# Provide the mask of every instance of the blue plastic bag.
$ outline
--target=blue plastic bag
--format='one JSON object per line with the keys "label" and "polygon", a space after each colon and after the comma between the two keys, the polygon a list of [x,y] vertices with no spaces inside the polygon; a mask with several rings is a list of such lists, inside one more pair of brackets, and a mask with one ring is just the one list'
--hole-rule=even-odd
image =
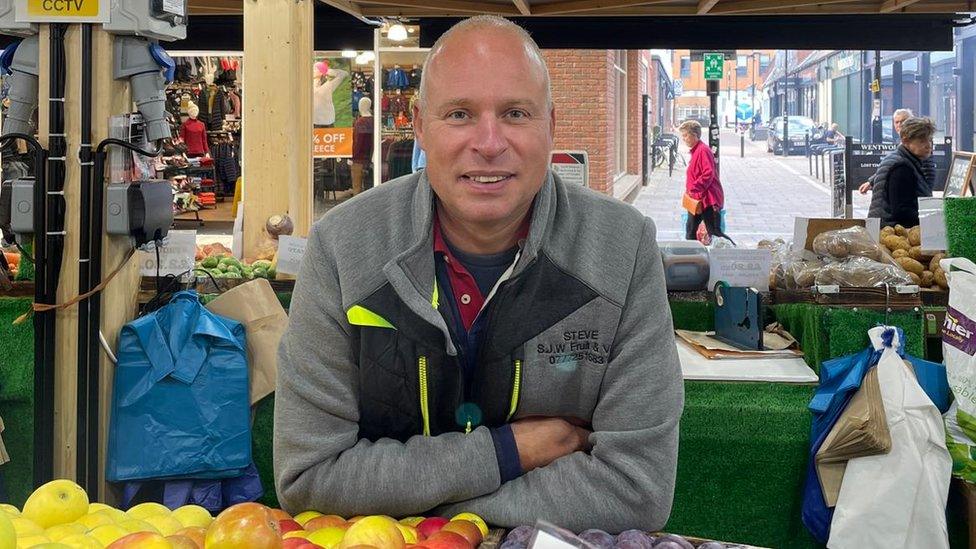
{"label": "blue plastic bag", "polygon": [[201,305],[195,291],[176,293],[168,305],[125,326],[120,333],[118,362],[115,374],[109,436],[106,477],[111,482],[169,478],[224,478],[240,476],[251,463],[251,444],[248,371],[244,326],[238,322],[215,315]]}

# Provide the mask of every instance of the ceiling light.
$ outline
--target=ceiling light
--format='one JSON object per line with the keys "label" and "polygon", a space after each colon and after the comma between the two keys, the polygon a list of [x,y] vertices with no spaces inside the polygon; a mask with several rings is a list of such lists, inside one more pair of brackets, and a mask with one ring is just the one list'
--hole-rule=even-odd
{"label": "ceiling light", "polygon": [[376,59],[375,58],[375,53],[372,51],[364,51],[361,55],[366,62],[371,62]]}
{"label": "ceiling light", "polygon": [[342,50],[341,55],[343,58],[352,59],[357,57],[357,55],[356,51],[352,50]]}
{"label": "ceiling light", "polygon": [[397,42],[403,41],[407,39],[408,35],[406,27],[399,23],[397,23],[390,26],[387,35],[389,40]]}

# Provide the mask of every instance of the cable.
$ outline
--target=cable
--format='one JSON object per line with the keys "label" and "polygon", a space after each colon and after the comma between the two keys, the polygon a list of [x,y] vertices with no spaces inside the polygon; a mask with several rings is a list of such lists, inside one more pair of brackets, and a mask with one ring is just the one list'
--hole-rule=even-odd
{"label": "cable", "polygon": [[99,329],[98,334],[100,343],[102,348],[105,352],[110,361],[114,364],[117,364],[118,362],[117,358],[113,351],[109,345],[103,333]]}
{"label": "cable", "polygon": [[126,141],[114,138],[107,138],[99,143],[96,149],[96,153],[102,153],[108,145],[116,145],[127,149],[147,157],[155,157],[159,155],[162,150],[162,140],[156,142],[156,149],[152,151],[142,149]]}

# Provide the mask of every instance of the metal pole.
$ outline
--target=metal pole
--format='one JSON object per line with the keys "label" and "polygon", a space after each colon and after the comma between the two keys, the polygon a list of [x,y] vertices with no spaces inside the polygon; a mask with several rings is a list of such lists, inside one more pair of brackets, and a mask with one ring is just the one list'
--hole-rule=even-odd
{"label": "metal pole", "polygon": [[872,108],[872,143],[882,143],[882,133],[881,110],[880,106],[881,98],[880,84],[881,82],[881,54],[880,50],[874,50],[874,59],[873,82],[875,86],[872,92],[872,97],[873,101]]}
{"label": "metal pole", "polygon": [[[931,81],[931,54],[927,52],[920,55],[919,66],[920,102],[920,110],[919,114],[922,116],[929,116],[931,112]],[[942,128],[945,130],[948,128]]]}
{"label": "metal pole", "polygon": [[716,175],[719,175],[720,157],[720,153],[718,115],[718,96],[720,92],[720,82],[716,80],[708,80],[706,86],[710,104],[709,144],[715,159],[715,167]]}
{"label": "metal pole", "polygon": [[789,59],[789,50],[785,50],[784,61],[784,82],[785,88],[784,93],[783,142],[782,149],[784,158],[789,156],[789,134],[788,130],[789,122],[789,94],[790,86],[789,67],[788,63]]}
{"label": "metal pole", "polygon": [[741,134],[740,135],[740,158],[744,158],[745,135],[744,133],[743,133]]}
{"label": "metal pole", "polygon": [[754,119],[755,118],[756,112],[755,100],[756,90],[756,72],[758,71],[757,60],[755,51],[753,51],[752,58],[753,63],[752,72],[751,105]]}

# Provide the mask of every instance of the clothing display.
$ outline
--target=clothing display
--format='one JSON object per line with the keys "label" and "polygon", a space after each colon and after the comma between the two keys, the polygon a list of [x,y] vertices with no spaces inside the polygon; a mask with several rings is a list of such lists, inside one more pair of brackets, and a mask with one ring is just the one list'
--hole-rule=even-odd
{"label": "clothing display", "polygon": [[410,87],[414,88],[419,89],[421,81],[422,72],[421,68],[415,65],[413,69],[409,72],[409,79]]}
{"label": "clothing display", "polygon": [[373,149],[373,131],[374,119],[370,116],[361,116],[354,121],[353,134],[353,149],[352,158],[355,163],[364,164],[371,162]]}
{"label": "clothing display", "polygon": [[400,111],[395,118],[395,127],[402,128],[410,126],[411,122],[407,117],[405,111]]}
{"label": "clothing display", "polygon": [[410,79],[405,71],[398,66],[396,66],[387,72],[386,83],[385,87],[389,89],[406,89],[411,86]]}
{"label": "clothing display", "polygon": [[412,173],[412,163],[414,142],[414,138],[395,138],[391,139],[384,139],[383,143],[384,173],[384,181],[397,178]]}
{"label": "clothing display", "polygon": [[212,152],[212,156],[214,161],[216,181],[224,196],[229,196],[233,195],[237,178],[241,175],[237,146],[233,143],[227,140],[223,140],[214,145]]}
{"label": "clothing display", "polygon": [[408,112],[410,107],[410,102],[409,98],[401,94],[394,94],[384,99],[384,112],[391,112],[395,115],[401,112]]}
{"label": "clothing display", "polygon": [[192,155],[202,155],[206,154],[210,151],[208,142],[206,126],[200,119],[188,118],[181,126],[179,134],[180,138],[186,145],[186,153]]}

